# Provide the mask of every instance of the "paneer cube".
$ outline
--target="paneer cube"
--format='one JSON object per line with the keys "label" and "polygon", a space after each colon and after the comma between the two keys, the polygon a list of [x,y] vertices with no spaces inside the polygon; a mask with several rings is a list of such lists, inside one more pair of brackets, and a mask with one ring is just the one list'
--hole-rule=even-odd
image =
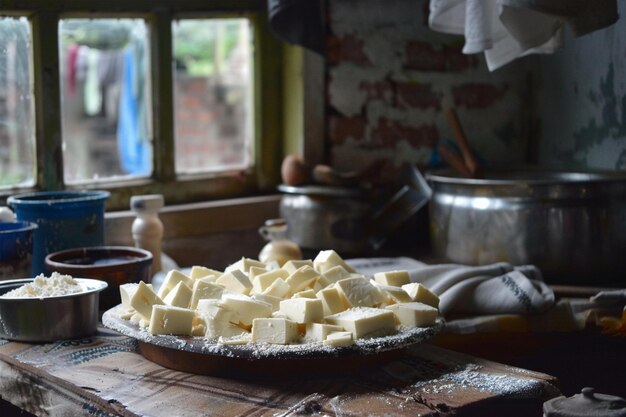
{"label": "paneer cube", "polygon": [[346,263],[334,250],[324,250],[319,252],[315,259],[313,261],[315,271],[316,270],[323,274],[331,268],[338,265],[342,266],[346,271],[351,272],[356,272],[353,268]]}
{"label": "paneer cube", "polygon": [[292,296],[295,298],[299,297],[302,298],[316,298],[316,294],[314,290],[312,289],[308,289],[296,293]]}
{"label": "paneer cube", "polygon": [[236,294],[224,294],[220,302],[220,306],[228,310],[233,312],[233,318],[238,321],[235,322],[245,326],[251,326],[254,319],[257,318],[261,318],[270,317],[273,310],[272,305],[263,301],[256,300],[250,297]]}
{"label": "paneer cube", "polygon": [[192,294],[192,289],[188,285],[181,281],[171,290],[163,300],[166,305],[179,307],[184,308],[188,308],[191,300]]}
{"label": "paneer cube", "polygon": [[211,339],[216,339],[220,337],[236,337],[247,331],[238,325],[238,319],[233,311],[228,310],[220,305],[220,300],[208,299],[202,299],[198,301],[197,314],[204,320],[206,327],[205,337]]}
{"label": "paneer cube", "polygon": [[348,301],[352,307],[369,307],[378,306],[385,302],[385,298],[379,289],[370,283],[368,279],[363,276],[350,276],[352,277],[341,279],[335,283],[336,288],[341,291],[343,295]]}
{"label": "paneer cube", "polygon": [[278,270],[269,271],[256,276],[252,280],[253,288],[253,292],[258,293],[262,293],[276,280],[280,278],[285,279],[290,275],[286,270],[282,269],[276,269]]}
{"label": "paneer cube", "polygon": [[383,285],[399,287],[403,285],[411,282],[409,276],[408,271],[404,270],[399,270],[395,271],[381,272],[375,274],[374,277],[375,281]]}
{"label": "paneer cube", "polygon": [[318,272],[311,267],[307,265],[300,268],[290,275],[288,277],[285,281],[290,287],[292,293],[298,292],[308,288],[317,280],[320,275]]}
{"label": "paneer cube", "polygon": [[439,297],[422,284],[418,283],[410,283],[402,286],[403,290],[407,292],[411,298],[412,301],[420,302],[429,305],[433,307],[438,308],[439,304]]}
{"label": "paneer cube", "polygon": [[279,278],[274,281],[262,294],[269,295],[281,298],[287,298],[291,293],[291,288],[284,280]]}
{"label": "paneer cube", "polygon": [[279,344],[283,345],[297,342],[299,336],[298,331],[298,327],[296,323],[288,319],[280,318],[257,318],[253,320],[252,329],[252,342],[257,343]]}
{"label": "paneer cube", "polygon": [[182,272],[178,270],[174,269],[169,271],[166,276],[158,291],[158,296],[163,300],[171,290],[180,282],[184,282],[188,287],[193,288],[193,279]]}
{"label": "paneer cube", "polygon": [[260,261],[253,259],[242,257],[240,260],[230,265],[225,269],[225,273],[234,271],[235,270],[239,270],[243,272],[248,273],[250,268],[254,266],[256,267],[265,268],[266,264]]}
{"label": "paneer cube", "polygon": [[326,324],[320,323],[306,323],[306,330],[304,338],[305,342],[311,343],[314,342],[322,342],[326,339],[328,335],[334,332],[344,331],[343,327],[335,325]]}
{"label": "paneer cube", "polygon": [[190,307],[196,310],[199,300],[204,299],[220,299],[224,291],[224,287],[215,283],[207,281],[200,279],[196,281],[195,280],[194,284],[192,297],[190,303]]}
{"label": "paneer cube", "polygon": [[313,261],[309,259],[307,260],[290,260],[285,263],[282,267],[284,269],[290,274],[294,273],[297,270],[303,266],[308,266],[313,267]]}
{"label": "paneer cube", "polygon": [[422,327],[435,325],[438,314],[438,309],[426,304],[419,302],[410,302],[408,303],[400,303],[387,306],[386,308],[394,313],[401,325],[407,327]]}
{"label": "paneer cube", "polygon": [[233,269],[232,271],[226,272],[216,280],[217,284],[221,285],[228,290],[236,293],[245,294],[245,295],[249,294],[252,288],[252,283],[249,279],[247,275],[241,270],[237,269]]}
{"label": "paneer cube", "polygon": [[332,287],[323,289],[317,292],[316,297],[322,301],[324,313],[325,316],[335,314],[345,310],[348,308],[344,303],[342,299],[342,296],[337,288]]}
{"label": "paneer cube", "polygon": [[330,346],[339,347],[348,346],[352,345],[354,341],[353,336],[351,332],[343,331],[334,332],[329,334],[323,342],[323,346]]}
{"label": "paneer cube", "polygon": [[152,308],[154,304],[163,305],[164,301],[153,291],[153,289],[141,281],[131,297],[130,302],[131,307],[145,320],[149,322],[152,314]]}
{"label": "paneer cube", "polygon": [[280,306],[279,311],[283,313],[291,320],[297,323],[302,324],[317,322],[323,322],[324,317],[322,301],[318,299],[302,298],[291,298],[280,302]]}
{"label": "paneer cube", "polygon": [[352,273],[348,271],[341,265],[337,265],[330,268],[323,273],[323,276],[330,282],[336,282],[347,277]]}
{"label": "paneer cube", "polygon": [[412,300],[408,293],[400,287],[385,285],[383,285],[373,280],[369,281],[380,290],[387,299],[385,304],[391,304],[403,302],[411,302]]}
{"label": "paneer cube", "polygon": [[207,277],[214,277],[215,280],[224,273],[204,266],[195,265],[191,268],[189,276],[195,280]]}
{"label": "paneer cube", "polygon": [[154,305],[148,330],[153,335],[183,335],[188,336],[192,334],[192,330],[195,313],[193,310],[174,306],[162,305]]}
{"label": "paneer cube", "polygon": [[325,319],[327,323],[344,327],[345,330],[351,332],[354,339],[358,339],[368,337],[376,337],[396,333],[395,314],[389,310],[366,307],[356,307],[327,317]]}

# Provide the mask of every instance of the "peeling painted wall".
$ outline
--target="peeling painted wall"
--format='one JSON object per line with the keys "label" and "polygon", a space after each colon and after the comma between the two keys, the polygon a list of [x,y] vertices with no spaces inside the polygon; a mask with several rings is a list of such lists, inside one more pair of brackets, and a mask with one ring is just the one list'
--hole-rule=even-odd
{"label": "peeling painted wall", "polygon": [[[452,134],[442,110],[449,106],[455,107],[474,149],[486,164],[502,167],[530,161],[554,168],[589,168],[626,169],[626,20],[621,19],[616,25],[579,38],[567,34],[564,48],[553,55],[524,57],[493,72],[488,71],[481,55],[464,55],[461,51],[464,39],[431,31],[427,26],[428,0],[333,0],[328,2],[329,30],[327,65],[327,142],[332,165],[344,169],[360,168],[381,157],[393,161],[396,166],[406,163],[416,164],[422,168],[435,166],[441,162],[436,150],[438,144],[451,140]],[[626,0],[617,0],[621,14],[626,14]]]}
{"label": "peeling painted wall", "polygon": [[565,169],[588,168],[595,169],[626,170],[626,18],[626,0],[617,0],[621,19],[612,26],[575,39],[569,32],[566,37],[564,48],[553,55],[535,58],[533,64],[536,83],[534,87],[536,104],[535,116],[539,122],[538,149],[538,160],[542,165]]}
{"label": "peeling painted wall", "polygon": [[328,2],[330,35],[327,58],[328,82],[328,138],[332,164],[343,169],[359,168],[378,158],[389,158],[397,167],[406,162],[423,167],[438,166],[437,144],[452,141],[452,133],[442,109],[455,107],[472,146],[482,160],[494,165],[506,165],[523,162],[526,158],[528,139],[526,125],[529,98],[527,88],[530,60],[520,60],[518,64],[489,74],[481,55],[466,55],[461,52],[464,41],[463,37],[441,34],[430,30],[427,25],[428,1],[402,0],[335,0]]}

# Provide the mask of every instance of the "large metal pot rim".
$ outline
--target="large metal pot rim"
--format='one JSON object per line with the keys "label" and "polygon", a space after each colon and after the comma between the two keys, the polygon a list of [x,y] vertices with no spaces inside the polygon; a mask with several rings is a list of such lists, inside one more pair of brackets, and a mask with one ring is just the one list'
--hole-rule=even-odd
{"label": "large metal pot rim", "polygon": [[293,186],[282,184],[278,186],[278,190],[286,194],[299,195],[324,196],[330,197],[351,198],[358,198],[367,196],[367,192],[365,190],[358,188],[339,187],[333,186],[313,185]]}
{"label": "large metal pot rim", "polygon": [[470,186],[512,186],[521,185],[525,186],[542,185],[580,185],[606,183],[626,182],[626,172],[602,171],[563,171],[549,170],[534,168],[520,168],[509,170],[487,170],[485,178],[469,178],[461,177],[449,170],[443,170],[433,171],[426,173],[426,177],[429,182],[453,185]]}

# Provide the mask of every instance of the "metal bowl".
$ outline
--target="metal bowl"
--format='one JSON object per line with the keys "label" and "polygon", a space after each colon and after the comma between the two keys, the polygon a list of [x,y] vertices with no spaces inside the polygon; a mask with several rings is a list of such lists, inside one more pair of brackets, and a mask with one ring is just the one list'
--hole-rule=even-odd
{"label": "metal bowl", "polygon": [[535,264],[541,269],[547,282],[554,284],[563,284],[623,286],[626,267],[626,172],[555,172],[529,169],[487,172],[483,179],[460,178],[448,172],[436,172],[426,175],[433,191],[430,203],[431,239],[435,255],[439,259],[471,265],[479,265],[502,261],[514,264]]}
{"label": "metal bowl", "polygon": [[28,342],[48,342],[58,340],[79,338],[88,336],[96,332],[99,315],[99,293],[107,287],[107,283],[99,280],[75,278],[84,289],[84,292],[61,296],[36,298],[32,297],[10,298],[3,298],[2,295],[25,284],[33,282],[34,278],[0,281],[0,338]]}

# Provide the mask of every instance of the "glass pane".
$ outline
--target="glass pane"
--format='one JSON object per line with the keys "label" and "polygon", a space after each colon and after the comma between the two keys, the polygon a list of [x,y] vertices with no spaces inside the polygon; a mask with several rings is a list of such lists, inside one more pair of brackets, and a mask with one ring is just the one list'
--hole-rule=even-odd
{"label": "glass pane", "polygon": [[19,18],[0,18],[0,187],[19,186],[29,186],[34,184],[35,162],[34,158],[35,150],[35,131],[33,89],[31,75],[31,60],[32,54],[30,25],[25,17]]}
{"label": "glass pane", "polygon": [[152,171],[152,143],[148,43],[148,30],[145,21],[140,19],[62,19],[59,26],[62,121],[65,183],[78,183],[98,179],[141,177],[149,176]]}
{"label": "glass pane", "polygon": [[253,90],[252,38],[249,19],[240,18],[180,20],[173,24],[175,121],[175,161],[177,173],[196,173],[248,168],[251,164],[254,138],[252,102]]}

